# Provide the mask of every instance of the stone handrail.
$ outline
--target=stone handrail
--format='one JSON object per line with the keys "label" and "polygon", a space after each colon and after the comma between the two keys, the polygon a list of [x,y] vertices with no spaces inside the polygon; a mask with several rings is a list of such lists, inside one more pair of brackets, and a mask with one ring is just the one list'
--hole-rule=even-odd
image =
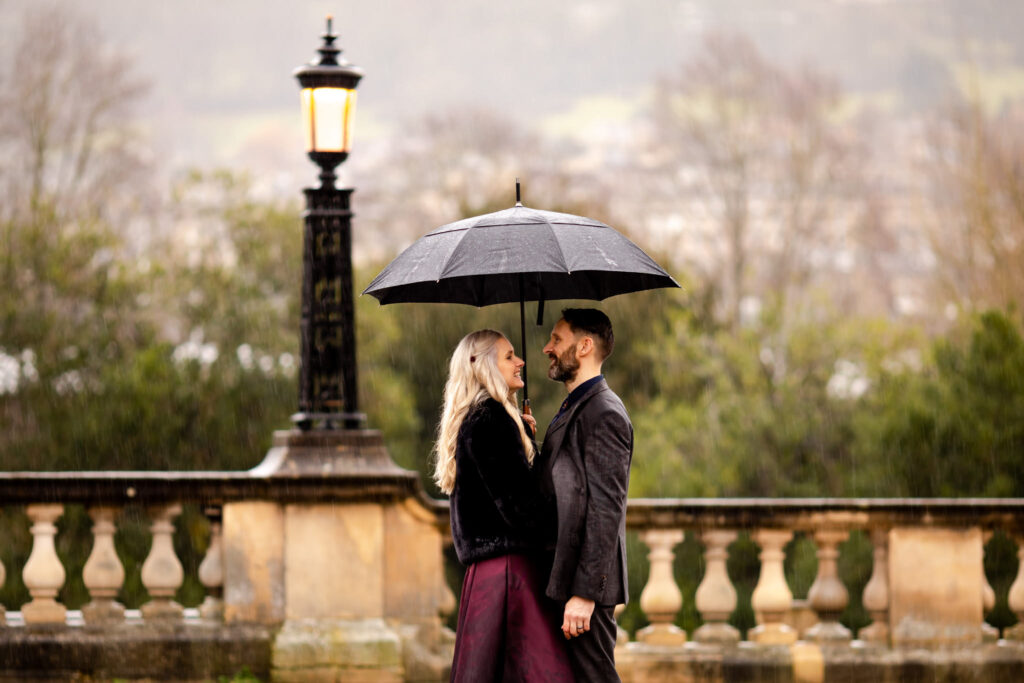
{"label": "stone handrail", "polygon": [[627,525],[633,528],[656,528],[730,526],[740,528],[751,528],[768,526],[810,528],[820,525],[824,515],[836,520],[848,518],[850,522],[868,526],[876,524],[911,524],[924,526],[963,525],[991,528],[1024,528],[1024,499],[1012,498],[725,498],[707,499],[631,498],[628,503]]}
{"label": "stone handrail", "polygon": [[422,496],[425,503],[430,501],[423,495],[417,473],[400,470],[393,472],[349,472],[318,474],[303,472],[283,476],[279,473],[263,473],[258,468],[250,471],[201,472],[113,471],[83,472],[0,472],[0,504],[25,504],[49,502],[94,504],[103,503],[121,504],[134,503],[154,504],[187,499],[194,502],[216,504],[256,500],[283,502],[355,502],[373,500],[397,500],[409,496]]}

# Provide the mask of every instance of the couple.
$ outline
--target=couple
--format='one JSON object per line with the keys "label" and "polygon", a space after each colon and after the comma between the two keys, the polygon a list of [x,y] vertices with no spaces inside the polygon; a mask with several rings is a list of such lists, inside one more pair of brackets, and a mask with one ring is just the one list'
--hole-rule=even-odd
{"label": "couple", "polygon": [[543,351],[550,359],[549,378],[564,383],[569,394],[552,420],[539,451],[534,444],[535,419],[519,413],[515,400],[524,364],[506,337],[490,329],[469,333],[452,352],[436,446],[435,479],[443,492],[450,494],[452,536],[459,561],[468,566],[463,584],[451,681],[619,681],[613,662],[617,629],[613,614],[615,605],[626,602],[625,511],[633,438],[632,426],[621,400],[610,390],[601,373],[602,363],[611,354],[614,343],[611,321],[596,309],[565,309]]}

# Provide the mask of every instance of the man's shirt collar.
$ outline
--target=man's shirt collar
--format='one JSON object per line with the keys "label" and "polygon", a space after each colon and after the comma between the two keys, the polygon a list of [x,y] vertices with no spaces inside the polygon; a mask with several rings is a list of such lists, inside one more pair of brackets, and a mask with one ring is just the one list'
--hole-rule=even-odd
{"label": "man's shirt collar", "polygon": [[604,379],[603,374],[599,374],[574,388],[564,400],[555,416],[552,420],[552,424],[564,414],[577,402],[581,399],[586,392],[593,386]]}

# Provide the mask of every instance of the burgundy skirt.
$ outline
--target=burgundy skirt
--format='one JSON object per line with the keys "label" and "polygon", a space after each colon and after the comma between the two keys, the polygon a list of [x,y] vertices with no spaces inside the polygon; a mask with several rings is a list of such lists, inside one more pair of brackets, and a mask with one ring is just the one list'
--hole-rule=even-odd
{"label": "burgundy skirt", "polygon": [[560,628],[562,617],[559,606],[545,596],[538,572],[532,560],[523,555],[506,555],[474,563],[467,569],[462,588],[451,677],[450,681],[468,683],[574,681],[568,658],[566,642]]}

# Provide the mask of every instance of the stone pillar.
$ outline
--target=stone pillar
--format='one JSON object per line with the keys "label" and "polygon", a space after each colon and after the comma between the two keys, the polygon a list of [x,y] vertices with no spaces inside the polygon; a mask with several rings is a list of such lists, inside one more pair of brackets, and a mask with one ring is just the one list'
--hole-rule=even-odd
{"label": "stone pillar", "polygon": [[1004,637],[1009,640],[1024,641],[1024,534],[1018,534],[1014,537],[1019,546],[1017,552],[1019,561],[1018,573],[1008,592],[1008,607],[1018,618],[1017,624],[1005,630]]}
{"label": "stone pillar", "polygon": [[124,620],[124,607],[115,600],[124,580],[125,573],[115,548],[114,543],[116,508],[103,506],[89,508],[89,514],[93,521],[94,546],[83,568],[83,580],[92,600],[82,608],[83,619],[90,625],[118,623]]}
{"label": "stone pillar", "polygon": [[701,533],[700,537],[706,547],[705,556],[706,568],[704,577],[697,589],[695,597],[696,606],[705,622],[694,633],[694,640],[703,643],[730,644],[739,642],[740,636],[739,631],[726,622],[736,607],[737,593],[727,573],[728,546],[737,538],[737,531],[712,529]]}
{"label": "stone pillar", "polygon": [[223,556],[225,621],[230,622],[244,622],[277,625],[284,621],[285,594],[284,589],[284,508],[278,503],[262,501],[233,502],[223,505]]}
{"label": "stone pillar", "polygon": [[750,640],[762,645],[791,644],[797,641],[798,635],[795,629],[784,622],[792,602],[792,594],[785,580],[783,565],[785,555],[783,548],[793,535],[792,530],[772,529],[759,529],[753,535],[753,539],[762,549],[760,554],[761,566],[759,579],[751,598],[753,610],[761,615],[763,622],[749,633]]}
{"label": "stone pillar", "polygon": [[814,539],[817,546],[818,571],[814,582],[808,591],[808,602],[818,616],[818,622],[807,631],[806,639],[813,642],[824,643],[839,643],[851,641],[851,632],[839,623],[839,619],[848,602],[848,592],[838,576],[837,563],[839,554],[838,545],[847,539],[849,530],[823,528],[814,533]]}
{"label": "stone pillar", "polygon": [[[350,674],[352,669],[367,670],[366,680],[402,681],[402,651],[400,635],[384,620],[384,557],[385,527],[383,506],[372,501],[340,504],[287,504],[284,513],[284,571],[285,621],[275,638],[272,655],[276,677],[285,680],[346,680],[339,672]],[[407,556],[404,565],[410,569],[415,566],[414,556]],[[435,585],[427,598],[437,596]]]}
{"label": "stone pillar", "polygon": [[980,528],[895,527],[889,534],[890,631],[893,647],[945,647],[981,643],[981,625],[983,621],[983,557],[982,534]]}
{"label": "stone pillar", "polygon": [[650,549],[648,556],[650,565],[649,579],[640,596],[640,606],[652,623],[646,627],[637,632],[637,640],[648,644],[659,645],[680,645],[686,643],[686,633],[672,623],[682,604],[682,595],[675,581],[673,573],[674,546],[683,541],[684,531],[677,529],[653,529],[641,533],[640,537]]}
{"label": "stone pillar", "polygon": [[442,551],[445,541],[434,512],[418,498],[408,497],[401,501],[383,506],[383,606],[385,622],[400,636],[403,670],[407,680],[440,680],[448,676],[454,645],[454,632],[442,627],[441,614],[454,612],[457,602],[446,581]]}
{"label": "stone pillar", "polygon": [[[0,626],[6,625],[6,611],[4,606],[0,603]],[[5,569],[2,561],[0,561],[0,587],[5,583],[6,577]]]}
{"label": "stone pillar", "polygon": [[272,646],[272,679],[294,681],[349,680],[379,683],[443,679],[451,661],[450,634],[441,629],[440,612],[446,600],[443,582],[442,536],[437,513],[421,493],[417,474],[399,468],[391,460],[379,431],[356,429],[312,429],[275,432],[273,446],[261,464],[249,472],[253,478],[276,481],[287,491],[296,480],[292,495],[279,501],[233,503],[224,505],[225,616],[228,621],[258,620],[279,625]]}
{"label": "stone pillar", "polygon": [[445,624],[458,607],[458,603],[455,595],[447,581],[443,565],[443,554],[442,557],[442,567],[439,572],[438,579],[439,598],[438,602],[439,630],[437,651],[449,668],[454,655],[455,632]]}
{"label": "stone pillar", "polygon": [[174,518],[181,514],[181,504],[169,504],[152,509],[150,513],[153,520],[151,527],[152,537],[152,547],[142,567],[141,576],[142,582],[152,599],[141,607],[141,613],[146,620],[180,620],[183,615],[183,608],[172,599],[184,580],[184,570],[173,549]]}
{"label": "stone pillar", "polygon": [[441,617],[446,620],[455,613],[458,606],[456,596],[449,585],[443,572],[440,575],[439,589],[438,612]]}
{"label": "stone pillar", "polygon": [[206,555],[198,569],[198,576],[200,581],[206,588],[207,594],[200,608],[201,618],[217,621],[223,620],[224,616],[223,588],[224,576],[221,512],[220,508],[208,508],[204,512],[210,523],[210,540]]}
{"label": "stone pillar", "polygon": [[[989,582],[983,566],[982,569],[982,586],[981,584],[983,609],[985,613],[989,612],[994,609],[996,602],[996,596],[994,590]],[[987,622],[983,620],[981,625],[982,637],[982,641],[993,643],[997,642],[999,638],[999,630]],[[993,534],[992,530],[987,530],[983,532],[983,551],[991,539]]]}
{"label": "stone pillar", "polygon": [[888,530],[884,528],[873,528],[870,533],[873,546],[873,567],[872,574],[863,591],[863,605],[873,619],[872,623],[859,631],[859,638],[864,641],[883,645],[887,645],[889,640],[888,614],[889,602],[888,575]]}
{"label": "stone pillar", "polygon": [[33,544],[30,556],[22,572],[23,580],[33,600],[22,607],[22,615],[26,624],[65,624],[66,607],[56,602],[56,596],[65,579],[65,571],[55,549],[56,521],[63,513],[63,504],[37,504],[27,506],[26,513],[33,523],[31,530],[33,537]]}
{"label": "stone pillar", "polygon": [[625,609],[625,604],[621,603],[616,605],[613,611],[613,616],[616,622],[616,627],[617,631],[616,636],[616,651],[618,652],[621,646],[623,646],[629,643],[629,633],[619,625],[619,620]]}

